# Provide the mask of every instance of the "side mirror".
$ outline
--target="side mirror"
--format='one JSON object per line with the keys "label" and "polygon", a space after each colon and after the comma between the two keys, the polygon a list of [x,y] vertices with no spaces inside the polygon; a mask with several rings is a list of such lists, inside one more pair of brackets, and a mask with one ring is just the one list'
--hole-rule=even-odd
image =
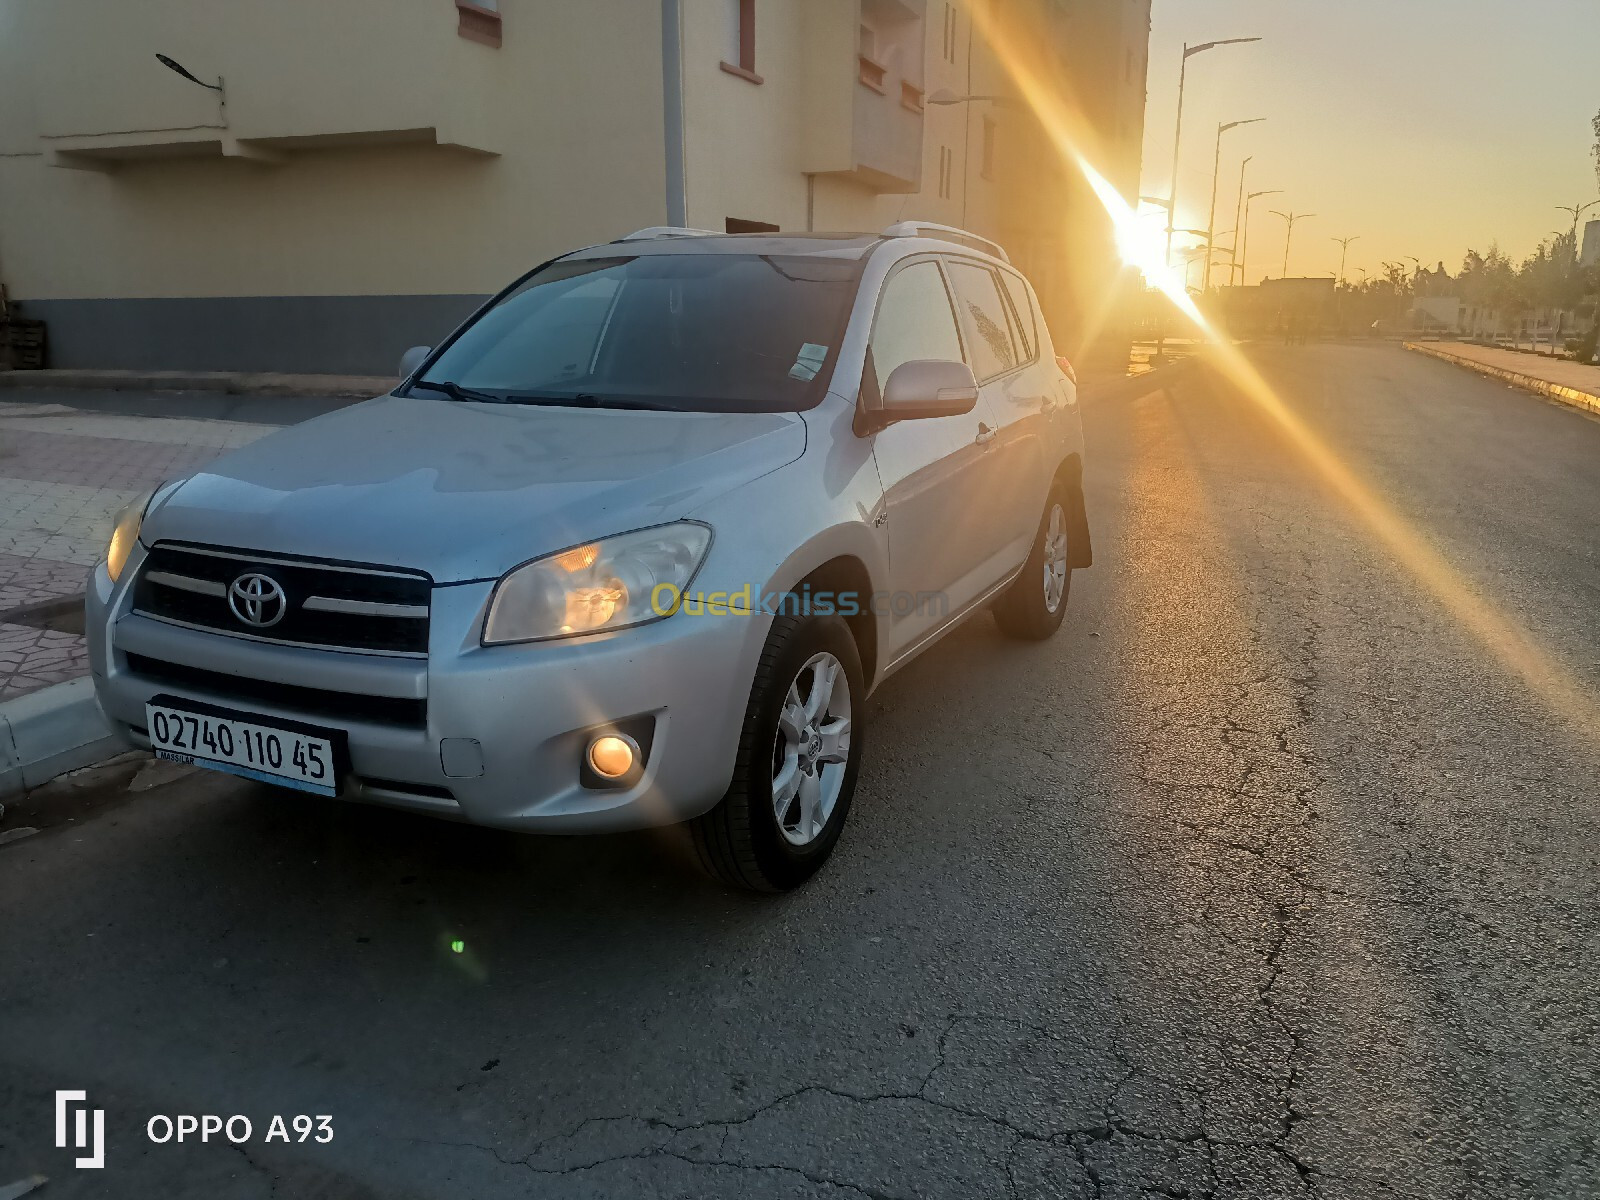
{"label": "side mirror", "polygon": [[408,378],[418,370],[431,352],[433,347],[425,346],[413,346],[402,354],[399,365],[399,375],[402,380]]}
{"label": "side mirror", "polygon": [[971,368],[965,363],[947,360],[913,360],[901,364],[891,374],[885,386],[877,415],[880,423],[902,420],[960,415],[972,411],[978,401],[978,387]]}

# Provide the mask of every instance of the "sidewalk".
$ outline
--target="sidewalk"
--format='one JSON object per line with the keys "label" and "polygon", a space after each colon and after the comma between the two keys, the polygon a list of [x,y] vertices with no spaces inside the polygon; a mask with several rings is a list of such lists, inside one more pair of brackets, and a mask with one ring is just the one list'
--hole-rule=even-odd
{"label": "sidewalk", "polygon": [[194,391],[233,395],[264,395],[353,398],[364,399],[386,392],[398,382],[394,376],[379,377],[250,372],[208,372],[48,369],[42,370],[0,371],[0,390],[58,388],[151,391]]}
{"label": "sidewalk", "polygon": [[123,504],[165,480],[194,470],[224,451],[248,443],[275,426],[211,420],[132,416],[84,411],[58,404],[0,403],[0,703],[87,673],[84,639],[81,634],[17,622],[15,609],[82,594],[89,569],[102,557],[112,516]]}
{"label": "sidewalk", "polygon": [[1416,343],[1406,342],[1407,349],[1442,359],[1541,394],[1559,402],[1600,415],[1600,367],[1528,353],[1459,342]]}

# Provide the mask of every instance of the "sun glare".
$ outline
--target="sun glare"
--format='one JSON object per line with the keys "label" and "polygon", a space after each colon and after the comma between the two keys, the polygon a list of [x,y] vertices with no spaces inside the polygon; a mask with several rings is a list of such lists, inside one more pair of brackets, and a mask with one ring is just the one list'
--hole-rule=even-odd
{"label": "sun glare", "polygon": [[1279,428],[1347,507],[1434,596],[1509,672],[1517,676],[1554,711],[1593,740],[1600,727],[1600,705],[1564,665],[1552,657],[1521,627],[1475,589],[1469,580],[1345,463],[1281,398],[1241,350],[1211,326],[1187,291],[1185,279],[1165,262],[1165,230],[1153,237],[1151,226],[1091,162],[1086,148],[1096,145],[1092,128],[1073,99],[1062,91],[1058,73],[1046,70],[1035,57],[1030,40],[998,21],[984,6],[972,6],[973,19],[998,54],[1005,69],[1064,160],[1076,166],[1110,218],[1120,254],[1193,323],[1201,336],[1214,344],[1210,365],[1257,405]]}

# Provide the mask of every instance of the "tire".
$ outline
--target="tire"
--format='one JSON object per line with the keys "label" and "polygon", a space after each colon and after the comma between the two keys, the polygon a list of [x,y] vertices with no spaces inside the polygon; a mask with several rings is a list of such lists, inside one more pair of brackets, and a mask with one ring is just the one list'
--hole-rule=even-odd
{"label": "tire", "polygon": [[[1032,548],[1021,572],[992,608],[996,621],[1003,634],[1021,640],[1044,640],[1053,635],[1062,623],[1069,598],[1072,568],[1068,541],[1071,524],[1071,506],[1063,488],[1059,484],[1051,490]],[[1047,560],[1053,570],[1046,574]]]}
{"label": "tire", "polygon": [[[777,616],[758,663],[742,728],[731,787],[713,810],[689,823],[699,861],[709,875],[732,887],[771,893],[794,889],[822,868],[837,842],[851,805],[862,748],[859,723],[865,700],[864,680],[855,641],[846,623],[837,616]],[[835,682],[820,714],[806,715],[821,671],[834,674]],[[777,787],[792,788],[780,814]],[[796,713],[790,694],[802,703]]]}

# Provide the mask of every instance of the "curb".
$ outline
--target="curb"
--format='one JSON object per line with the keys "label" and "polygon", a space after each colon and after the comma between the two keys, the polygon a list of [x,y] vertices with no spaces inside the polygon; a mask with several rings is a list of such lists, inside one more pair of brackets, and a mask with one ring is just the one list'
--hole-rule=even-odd
{"label": "curb", "polygon": [[1557,402],[1600,416],[1600,396],[1531,376],[1482,363],[1417,343],[1405,342],[1404,348],[1473,370],[1488,377],[1500,380],[1544,396]]}
{"label": "curb", "polygon": [[19,794],[44,784],[61,773],[97,763],[128,748],[113,733],[97,702],[91,677],[84,676],[0,703],[0,797]]}
{"label": "curb", "polygon": [[397,384],[397,378],[353,376],[276,374],[272,373],[155,371],[149,372],[52,369],[48,370],[0,371],[0,389],[46,389],[63,388],[97,390],[198,391],[240,395],[262,395],[365,399],[388,392]]}

